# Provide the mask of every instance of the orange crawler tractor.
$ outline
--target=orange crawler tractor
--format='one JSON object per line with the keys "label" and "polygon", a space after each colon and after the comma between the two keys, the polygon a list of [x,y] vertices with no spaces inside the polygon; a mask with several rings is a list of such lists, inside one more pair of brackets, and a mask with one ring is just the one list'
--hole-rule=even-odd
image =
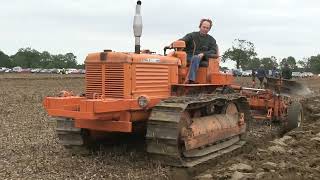
{"label": "orange crawler tractor", "polygon": [[[283,99],[280,95],[276,95],[271,91],[244,88],[232,86],[234,76],[219,72],[219,54],[214,58],[202,62],[197,73],[197,84],[184,84],[188,69],[186,54],[183,50],[186,44],[182,41],[174,41],[171,46],[174,51],[166,55],[157,55],[140,50],[140,38],[142,30],[142,24],[140,12],[141,2],[137,0],[136,13],[134,21],[135,47],[135,53],[117,52],[109,50],[90,54],[85,58],[86,73],[85,77],[86,85],[86,91],[84,96],[75,96],[65,91],[59,97],[46,97],[43,103],[51,119],[57,123],[56,132],[61,144],[67,147],[84,147],[100,132],[116,132],[133,133],[137,131],[146,132],[147,151],[153,155],[159,157],[165,164],[190,167],[241,147],[245,142],[246,122],[251,121],[252,111],[260,111],[260,118],[286,120],[292,116],[295,122],[302,118],[301,105]],[[292,103],[297,113],[290,114],[289,107]],[[257,114],[252,114],[257,118]]]}

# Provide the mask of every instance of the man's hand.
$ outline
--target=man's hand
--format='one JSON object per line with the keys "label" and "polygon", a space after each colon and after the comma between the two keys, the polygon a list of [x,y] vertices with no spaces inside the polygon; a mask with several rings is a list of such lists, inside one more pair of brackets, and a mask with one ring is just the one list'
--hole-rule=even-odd
{"label": "man's hand", "polygon": [[201,59],[202,59],[204,55],[205,54],[201,53],[197,55],[199,56],[198,57]]}

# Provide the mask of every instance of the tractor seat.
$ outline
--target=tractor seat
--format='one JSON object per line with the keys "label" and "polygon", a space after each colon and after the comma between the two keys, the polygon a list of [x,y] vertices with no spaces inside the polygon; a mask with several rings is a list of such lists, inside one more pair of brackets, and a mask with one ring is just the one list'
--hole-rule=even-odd
{"label": "tractor seat", "polygon": [[209,60],[212,60],[220,57],[219,56],[218,54],[214,54],[209,57],[205,57],[202,61],[200,61],[199,67],[208,67],[209,65]]}
{"label": "tractor seat", "polygon": [[[208,67],[209,65],[209,59],[211,59],[211,60],[219,57],[219,56],[215,54],[216,55],[211,56],[213,57],[208,58],[204,58],[204,59],[200,61],[199,67]],[[188,60],[187,63],[188,68],[190,63]]]}
{"label": "tractor seat", "polygon": [[[205,60],[201,60],[199,66],[200,67],[208,67],[209,63],[207,59]],[[190,63],[191,62],[187,61],[187,67],[189,67]]]}
{"label": "tractor seat", "polygon": [[209,63],[207,59],[205,60],[201,60],[199,66],[200,67],[208,67]]}

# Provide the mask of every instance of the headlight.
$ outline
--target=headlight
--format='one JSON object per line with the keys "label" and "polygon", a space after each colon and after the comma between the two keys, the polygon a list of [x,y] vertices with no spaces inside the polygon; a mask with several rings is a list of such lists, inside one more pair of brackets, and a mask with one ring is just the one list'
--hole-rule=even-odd
{"label": "headlight", "polygon": [[148,97],[144,96],[140,96],[140,98],[139,96],[137,100],[139,105],[141,108],[146,108],[148,106],[149,102],[150,101]]}

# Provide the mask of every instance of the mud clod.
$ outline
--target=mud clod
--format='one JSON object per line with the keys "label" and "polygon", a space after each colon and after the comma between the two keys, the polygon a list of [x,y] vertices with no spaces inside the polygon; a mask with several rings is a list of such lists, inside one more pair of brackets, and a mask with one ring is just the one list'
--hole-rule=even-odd
{"label": "mud clod", "polygon": [[234,171],[247,172],[251,172],[253,169],[251,166],[243,163],[237,163],[239,164],[234,164],[228,169]]}

